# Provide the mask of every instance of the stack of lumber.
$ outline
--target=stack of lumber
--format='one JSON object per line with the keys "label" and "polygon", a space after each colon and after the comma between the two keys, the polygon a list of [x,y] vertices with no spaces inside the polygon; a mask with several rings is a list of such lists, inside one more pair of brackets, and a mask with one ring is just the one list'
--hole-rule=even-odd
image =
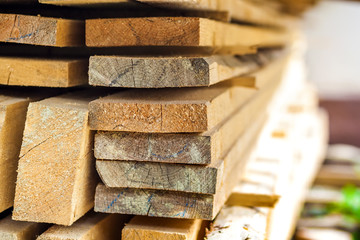
{"label": "stack of lumber", "polygon": [[[286,1],[234,0],[221,1],[147,0],[131,1],[121,0],[38,0],[0,0],[0,142],[2,180],[0,186],[0,239],[37,239],[41,240],[76,239],[212,239],[285,239],[291,234],[303,196],[323,155],[326,139],[326,116],[318,110],[316,91],[305,79],[302,63],[302,41],[297,32],[299,20],[287,10],[290,5]],[[299,173],[298,168],[306,169],[306,176]],[[287,219],[287,226],[279,227],[283,219]],[[242,238],[232,238],[233,233]]]}
{"label": "stack of lumber", "polygon": [[326,210],[333,204],[340,203],[344,201],[344,195],[342,192],[342,188],[348,185],[359,187],[360,183],[360,178],[358,172],[358,166],[360,158],[360,148],[354,146],[342,144],[335,144],[329,146],[325,162],[318,172],[314,184],[311,188],[306,197],[306,204],[302,215],[297,225],[296,239],[304,239],[311,240],[320,239],[334,238],[341,240],[354,239],[352,234],[357,228],[356,223],[353,223],[339,213]]}

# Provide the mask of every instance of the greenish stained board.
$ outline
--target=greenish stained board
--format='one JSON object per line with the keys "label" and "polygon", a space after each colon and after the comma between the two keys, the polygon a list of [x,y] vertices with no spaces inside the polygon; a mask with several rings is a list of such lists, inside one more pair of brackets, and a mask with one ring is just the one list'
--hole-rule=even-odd
{"label": "greenish stained board", "polygon": [[11,215],[8,216],[0,220],[0,239],[5,240],[34,240],[43,232],[49,227],[49,224],[39,223],[27,222],[15,221],[11,219]]}
{"label": "greenish stained board", "polygon": [[67,47],[80,46],[84,45],[84,22],[79,20],[72,20],[52,18],[37,16],[0,13],[0,42],[9,42],[44,46]]}
{"label": "greenish stained board", "polygon": [[216,194],[198,194],[182,192],[143,189],[127,188],[109,188],[102,184],[98,184],[95,197],[95,211],[100,212],[130,214],[143,215],[161,217],[177,218],[206,219],[211,220],[214,218],[229,196],[238,179],[239,179],[246,163],[257,135],[263,123],[264,118],[260,118],[237,142],[227,155],[223,163],[229,159],[233,159],[230,165],[223,164],[224,172],[221,176],[222,180],[217,189]]}
{"label": "greenish stained board", "polygon": [[[95,136],[95,141],[94,154],[97,159],[159,162],[168,163],[209,164],[217,160],[228,151],[237,138],[242,134],[256,117],[257,112],[256,109],[261,109],[264,104],[261,91],[268,86],[273,85],[281,78],[281,73],[284,66],[285,57],[271,63],[262,69],[251,75],[255,80],[257,90],[253,89],[247,89],[252,93],[247,101],[238,109],[234,113],[230,119],[222,122],[207,132],[199,134],[163,134],[149,133],[117,132],[99,131]],[[259,91],[260,91],[256,98],[252,97]]]}
{"label": "greenish stained board", "polygon": [[258,47],[269,47],[282,46],[289,42],[291,38],[287,31],[278,29],[272,29],[225,23],[208,19],[195,17],[149,17],[151,18],[97,19],[86,20],[86,45],[90,47],[110,47],[131,46],[135,47],[146,46],[191,47],[200,47],[209,48],[219,52],[227,52],[233,54],[239,54],[254,53]]}
{"label": "greenish stained board", "polygon": [[[254,55],[236,56],[224,56],[194,57],[141,57],[107,56],[94,56],[90,57],[89,75],[89,84],[95,86],[118,87],[143,88],[187,87],[204,86],[209,86],[228,79],[248,74],[260,68],[273,59],[277,51],[264,51]],[[241,84],[244,80],[239,78],[237,83]]]}
{"label": "greenish stained board", "polygon": [[106,214],[90,212],[70,226],[63,226],[55,225],[51,227],[37,238],[37,240],[86,240],[91,239],[102,240],[121,239],[121,233],[125,223],[131,218],[127,215],[111,214]]}
{"label": "greenish stained board", "polygon": [[14,205],[13,219],[26,221],[54,223],[61,225],[70,225],[82,216],[93,207],[94,191],[98,182],[98,178],[95,170],[93,154],[93,134],[88,125],[88,103],[105,93],[94,90],[84,90],[46,99],[29,105],[20,155]]}

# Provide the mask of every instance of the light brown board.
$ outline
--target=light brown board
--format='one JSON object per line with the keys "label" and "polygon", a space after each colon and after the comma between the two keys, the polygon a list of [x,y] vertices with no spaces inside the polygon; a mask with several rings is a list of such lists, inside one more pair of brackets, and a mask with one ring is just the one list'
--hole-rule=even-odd
{"label": "light brown board", "polygon": [[102,95],[103,93],[96,91],[86,90],[43,100],[29,105],[20,156],[13,214],[13,219],[18,220],[53,223],[61,225],[70,225],[82,216],[93,207],[94,192],[98,179],[95,169],[92,151],[93,145],[93,135],[88,126],[88,102]]}
{"label": "light brown board", "polygon": [[30,102],[40,100],[55,93],[53,90],[47,93],[37,90],[32,90],[32,93],[21,91],[6,91],[2,90],[0,93],[0,166],[0,212],[1,212],[13,206],[15,191],[15,184],[16,180],[19,155],[23,136],[23,133],[28,105]]}
{"label": "light brown board", "polygon": [[[223,180],[221,176],[225,175],[226,168],[230,168],[236,165],[238,157],[224,152],[224,155],[219,157],[225,160],[215,159],[209,166],[197,165],[187,165],[167,163],[155,163],[131,161],[120,161],[98,160],[96,162],[97,170],[103,182],[109,187],[117,187],[124,188],[128,187],[135,188],[140,188],[166,190],[179,191],[208,194],[215,194]],[[253,102],[249,107],[253,107],[249,112],[253,111],[257,112],[254,116],[256,120],[264,111],[275,90],[275,85],[264,91],[262,96],[255,95]],[[251,127],[251,122],[247,122],[247,128]],[[234,140],[239,137],[240,133]]]}
{"label": "light brown board", "polygon": [[[140,58],[136,57],[106,56],[96,56],[90,57],[89,76],[89,84],[95,86],[118,87],[143,88],[187,87],[204,86],[209,86],[228,79],[250,73],[262,66],[261,62],[267,55],[259,53],[259,56],[255,55],[240,57],[228,56],[192,57],[144,57]],[[238,83],[241,84],[241,78]]]}
{"label": "light brown board", "polygon": [[25,86],[54,87],[69,87],[82,85],[86,85],[88,81],[87,71],[88,67],[88,60],[65,60],[43,59],[24,58],[0,57],[0,85]]}
{"label": "light brown board", "polygon": [[125,227],[122,232],[122,240],[138,240],[151,239],[174,240],[196,240],[201,236],[205,229],[203,229],[203,221],[199,219],[190,220],[178,219],[156,218],[152,218],[141,216],[135,216]]}
{"label": "light brown board", "polygon": [[[210,11],[215,12],[224,12],[234,20],[262,25],[280,26],[281,27],[286,26],[295,21],[288,16],[287,16],[272,8],[268,7],[264,4],[258,4],[248,0],[239,0],[217,1],[211,0],[203,1],[165,0],[138,0],[138,2],[149,4],[153,6],[164,8],[166,12],[170,9],[176,9],[190,11],[201,11],[209,13]],[[107,5],[111,4],[113,5],[128,6],[131,4],[129,0],[39,0],[40,3],[59,5],[79,5],[86,6]],[[133,5],[137,7],[142,6],[139,4]]]}
{"label": "light brown board", "polygon": [[0,239],[5,240],[35,240],[37,237],[39,235],[46,230],[49,226],[48,224],[39,223],[25,222],[15,221],[11,219],[11,214],[3,219],[0,220]]}
{"label": "light brown board", "polygon": [[178,218],[203,219],[212,220],[220,210],[236,184],[236,182],[240,177],[245,164],[249,156],[251,147],[252,147],[259,130],[263,122],[263,118],[255,123],[249,131],[239,139],[227,156],[227,158],[234,160],[231,165],[227,165],[224,169],[221,183],[219,185],[215,195],[178,192],[128,188],[107,188],[104,184],[99,184],[96,191],[95,202],[95,211],[100,212],[117,213],[143,215],[161,217]]}
{"label": "light brown board", "polygon": [[290,39],[289,34],[285,31],[225,23],[202,18],[190,17],[154,17],[152,18],[137,18],[115,19],[92,19],[86,21],[86,45],[90,47],[145,46],[170,46],[193,47],[205,47],[213,49],[217,51],[224,51],[227,49],[228,52],[241,54],[248,53],[252,53],[259,47],[266,47],[281,46],[287,43]]}
{"label": "light brown board", "polygon": [[35,45],[48,46],[65,47],[80,46],[84,45],[84,21],[51,18],[36,16],[9,14],[0,14],[0,42],[9,42]]}
{"label": "light brown board", "polygon": [[202,134],[155,134],[124,132],[108,132],[100,131],[95,136],[95,143],[94,154],[97,159],[139,161],[177,163],[198,164],[209,164],[219,159],[222,155],[226,153],[232,145],[252,121],[260,111],[264,104],[263,96],[262,89],[276,84],[280,77],[284,64],[284,59],[279,59],[260,70],[252,75],[256,81],[256,87],[261,90],[256,97],[252,96],[249,100],[234,113],[230,119],[221,123],[214,128]]}
{"label": "light brown board", "polygon": [[209,130],[214,127],[230,115],[248,99],[253,90],[249,88],[240,87],[236,87],[234,82],[227,82],[222,84],[213,86],[209,88],[192,88],[164,89],[137,89],[120,92],[97,100],[90,103],[89,108],[90,112],[89,119],[91,129],[95,130],[137,132],[160,132],[164,133],[179,132],[203,132]]}
{"label": "light brown board", "polygon": [[96,213],[90,212],[84,216],[79,220],[71,226],[63,226],[55,225],[50,228],[45,232],[38,237],[37,240],[83,240],[94,239],[98,240],[121,239],[121,233],[124,223],[128,221],[130,217],[126,215],[112,214],[110,215],[106,214]]}
{"label": "light brown board", "polygon": [[258,240],[265,239],[267,224],[267,219],[269,214],[269,210],[265,208],[250,208],[238,206],[225,206],[220,212],[212,224],[210,230],[207,232],[206,239],[211,240],[226,240],[230,239],[243,240],[251,240],[249,239]]}

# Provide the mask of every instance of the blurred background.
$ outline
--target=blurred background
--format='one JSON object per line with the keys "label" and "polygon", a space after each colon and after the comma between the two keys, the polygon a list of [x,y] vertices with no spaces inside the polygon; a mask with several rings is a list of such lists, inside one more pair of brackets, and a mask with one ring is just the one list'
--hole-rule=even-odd
{"label": "blurred background", "polygon": [[316,179],[307,197],[305,206],[302,212],[302,217],[298,223],[295,239],[360,239],[359,229],[360,217],[360,173],[359,169],[360,157],[360,39],[360,1],[324,1],[319,2],[316,7],[312,8],[304,14],[304,29],[308,42],[308,49],[306,57],[308,68],[308,78],[317,86],[320,97],[320,105],[328,111],[330,119],[330,144],[327,158]]}

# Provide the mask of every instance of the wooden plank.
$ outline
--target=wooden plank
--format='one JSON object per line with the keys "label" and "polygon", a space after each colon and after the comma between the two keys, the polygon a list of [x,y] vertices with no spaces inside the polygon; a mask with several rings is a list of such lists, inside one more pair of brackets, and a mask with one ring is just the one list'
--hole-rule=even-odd
{"label": "wooden plank", "polygon": [[284,30],[279,30],[240,25],[225,23],[202,18],[190,17],[151,17],[149,18],[101,19],[91,19],[86,21],[86,45],[91,47],[150,46],[170,46],[193,47],[205,47],[213,49],[219,52],[224,51],[241,54],[252,53],[259,47],[268,47],[281,46],[287,43],[290,39],[289,33]]}
{"label": "wooden plank", "polygon": [[321,167],[315,180],[315,184],[329,185],[341,187],[347,184],[351,184],[360,185],[360,179],[356,166],[352,165],[338,164],[327,164]]}
{"label": "wooden plank", "polygon": [[[209,166],[195,165],[185,165],[174,163],[157,163],[130,161],[122,161],[96,160],[96,166],[97,170],[103,182],[106,186],[124,188],[128,187],[133,188],[140,188],[166,190],[179,191],[208,194],[215,194],[217,190],[222,183],[222,176],[225,174],[226,168],[230,168],[236,164],[237,157],[232,158],[227,156],[227,152],[224,152],[224,155],[220,155],[220,159],[215,159]],[[258,111],[258,113],[254,115],[255,119],[265,112],[266,106],[275,91],[275,87],[274,86],[262,92],[262,96],[255,95],[253,103],[249,107],[249,112]],[[241,133],[233,138],[235,143],[236,140],[241,134]],[[244,115],[240,113],[240,122],[241,122]],[[245,125],[249,128],[250,122]],[[231,141],[229,148],[233,145]],[[235,118],[238,122],[239,119]]]}
{"label": "wooden plank", "polygon": [[[217,160],[230,149],[232,145],[256,116],[257,112],[253,109],[262,109],[263,97],[258,96],[250,98],[240,109],[238,109],[230,119],[223,122],[211,130],[201,134],[164,134],[121,132],[98,132],[95,136],[95,143],[94,154],[97,159],[139,161],[174,163],[199,164],[209,164]],[[253,74],[257,82],[256,86],[260,91],[268,85],[276,85],[275,82],[281,78],[279,77],[284,64],[284,59],[278,60],[270,64],[265,68]]]}
{"label": "wooden plank", "polygon": [[256,137],[263,123],[263,119],[261,117],[237,142],[227,156],[229,158],[238,159],[231,165],[225,167],[221,183],[215,195],[167,191],[129,188],[107,188],[104,184],[99,184],[96,190],[95,203],[95,211],[100,212],[117,213],[143,215],[161,217],[177,218],[196,219],[205,219],[210,220],[214,219],[217,214],[226,201],[240,176],[245,164],[247,160]]}
{"label": "wooden plank", "polygon": [[229,239],[238,240],[260,240],[265,239],[267,225],[267,221],[269,210],[265,208],[249,208],[238,206],[225,206],[220,212],[212,224],[210,229],[206,236],[206,239],[211,240],[225,240]]}
{"label": "wooden plank", "polygon": [[5,218],[0,220],[0,239],[9,240],[35,240],[37,237],[39,235],[46,230],[49,226],[48,224],[40,223],[25,222],[15,221],[11,219],[11,215],[10,215]]}
{"label": "wooden plank", "polygon": [[[261,25],[278,26],[282,27],[290,25],[295,20],[290,17],[280,13],[278,11],[266,6],[258,4],[252,1],[244,0],[216,1],[199,1],[167,0],[138,0],[138,2],[148,4],[157,7],[161,7],[163,11],[176,10],[194,11],[203,12],[225,12],[235,21],[247,22]],[[59,5],[68,5],[95,6],[102,5],[130,6],[138,7],[143,6],[127,0],[39,0],[39,3]]]}
{"label": "wooden plank", "polygon": [[[328,127],[328,122],[327,115],[323,112],[315,112],[311,113],[305,114],[306,119],[301,119],[301,123],[305,125],[298,124],[296,130],[298,135],[293,144],[295,147],[295,164],[293,165],[292,172],[287,182],[286,190],[275,207],[270,214],[268,232],[267,236],[269,240],[286,239],[291,237],[295,228],[296,221],[300,214],[302,204],[304,203],[306,192],[315,177],[316,173],[324,159],[328,140],[328,135],[327,131]],[[307,151],[302,150],[306,147]]]}
{"label": "wooden plank", "polygon": [[291,17],[281,14],[277,11],[264,5],[260,5],[253,1],[245,0],[239,0],[217,1],[212,0],[200,1],[166,0],[139,0],[140,2],[147,3],[152,5],[165,7],[168,8],[196,9],[210,9],[216,11],[224,11],[228,12],[232,19],[237,21],[246,22],[262,25],[280,26],[281,27],[288,26],[289,23],[295,21]]}
{"label": "wooden plank", "polygon": [[195,240],[199,239],[204,234],[205,230],[203,225],[203,221],[199,219],[191,219],[187,220],[181,219],[154,218],[152,218],[141,216],[135,216],[124,228],[122,232],[122,240],[139,240],[148,239],[177,240]]}
{"label": "wooden plank", "polygon": [[43,100],[29,105],[20,156],[13,214],[13,219],[18,220],[53,223],[61,225],[70,225],[82,216],[93,207],[94,192],[98,179],[94,165],[94,159],[92,154],[93,142],[93,135],[88,126],[88,102],[105,93],[94,90],[85,90],[79,92],[75,92],[64,95]]}
{"label": "wooden plank", "polygon": [[0,33],[0,42],[11,42],[16,43],[37,45],[46,46],[67,47],[80,46],[84,45],[84,21],[74,20],[60,19],[37,16],[10,14],[0,14],[0,27],[2,30]]}
{"label": "wooden plank", "polygon": [[[138,89],[123,91],[95,101],[91,102],[89,106],[90,112],[90,128],[96,130],[113,131],[162,133],[183,132],[202,132],[209,131],[229,116],[246,101],[249,99],[249,94],[252,94],[253,89],[239,87],[237,83],[237,78],[233,80],[214,85],[208,88],[152,89]],[[279,72],[284,60],[282,59],[275,62],[271,67],[278,66],[272,70],[269,65],[263,71],[259,71],[257,75],[244,77],[247,78],[258,78],[256,86],[264,86],[266,82],[271,80],[272,77],[279,76]]]}
{"label": "wooden plank", "polygon": [[19,90],[9,91],[4,90],[0,91],[0,167],[0,213],[13,206],[14,201],[16,176],[17,176],[16,170],[18,166],[18,162],[26,116],[28,106],[30,102],[40,100],[55,93],[54,91],[47,91],[35,90],[33,89],[31,93]]}
{"label": "wooden plank", "polygon": [[322,228],[308,227],[306,228],[300,228],[296,233],[296,239],[299,240],[312,240],[329,239],[346,240],[350,240],[354,239],[351,233],[347,231],[341,230],[334,228]]}
{"label": "wooden plank", "polygon": [[124,225],[130,218],[130,217],[126,215],[112,214],[106,214],[96,213],[90,212],[83,217],[78,221],[71,226],[63,226],[55,225],[50,228],[45,232],[38,237],[37,240],[81,240],[94,239],[98,240],[119,239],[121,238],[121,232]]}
{"label": "wooden plank", "polygon": [[[273,58],[276,52],[266,52],[261,52],[256,55],[240,56],[222,56],[196,57],[140,57],[106,56],[94,56],[90,57],[89,75],[89,84],[95,86],[118,87],[143,88],[183,87],[209,86],[228,79],[250,73],[258,69],[267,63]],[[241,83],[241,79],[237,82]]]}
{"label": "wooden plank", "polygon": [[82,85],[86,85],[88,80],[87,74],[88,64],[88,60],[66,60],[44,59],[23,58],[9,57],[0,57],[0,85],[25,86],[54,87],[69,87]]}
{"label": "wooden plank", "polygon": [[[90,128],[95,130],[137,132],[157,132],[161,133],[182,132],[201,132],[209,130],[214,127],[231,114],[248,99],[253,90],[249,88],[238,87],[232,82],[227,82],[207,88],[195,88],[187,89],[183,88],[171,89],[136,89],[127,91],[123,91],[91,102],[89,106],[90,112]],[[227,105],[227,108],[222,107]]]}

